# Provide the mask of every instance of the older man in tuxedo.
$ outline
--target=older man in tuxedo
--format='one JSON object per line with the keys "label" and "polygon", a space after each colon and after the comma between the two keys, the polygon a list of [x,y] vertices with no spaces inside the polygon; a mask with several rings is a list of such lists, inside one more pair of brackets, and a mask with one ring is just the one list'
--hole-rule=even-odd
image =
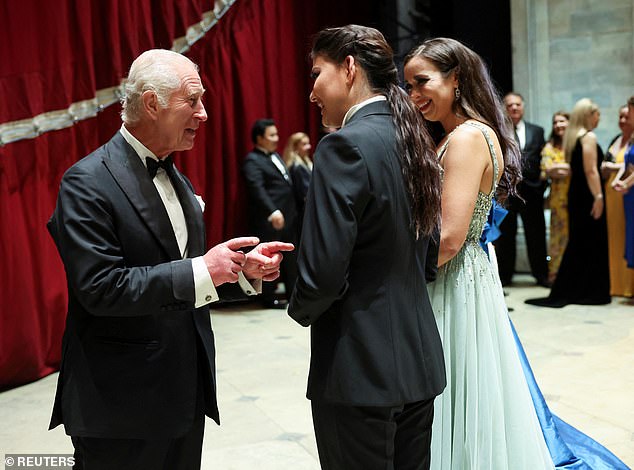
{"label": "older man in tuxedo", "polygon": [[[292,245],[281,243],[258,244],[257,237],[233,238],[206,251],[202,210],[189,180],[172,165],[171,152],[192,149],[198,127],[208,118],[201,100],[204,90],[195,65],[187,58],[169,50],[148,50],[132,63],[123,98],[123,126],[110,141],[71,167],[62,178],[57,205],[48,226],[62,258],[67,276],[69,302],[61,365],[51,427],[63,424],[75,447],[76,469],[199,469],[205,415],[219,422],[216,394],[214,339],[210,321],[209,304],[217,299],[216,286],[237,281],[246,293],[255,293],[261,280],[277,279],[282,250],[292,249]],[[258,245],[245,256],[241,248]]]}
{"label": "older man in tuxedo", "polygon": [[503,285],[510,285],[515,270],[516,258],[516,247],[517,217],[521,215],[526,241],[526,245],[531,272],[539,286],[549,287],[546,242],[546,231],[544,213],[544,192],[547,184],[541,177],[541,150],[545,144],[544,131],[542,127],[524,121],[524,104],[523,97],[518,93],[512,92],[503,97],[507,112],[514,126],[516,138],[521,150],[522,156],[521,166],[523,179],[518,188],[521,199],[515,197],[509,198],[508,205],[509,211],[500,226],[501,236],[494,242],[497,251],[499,275]]}

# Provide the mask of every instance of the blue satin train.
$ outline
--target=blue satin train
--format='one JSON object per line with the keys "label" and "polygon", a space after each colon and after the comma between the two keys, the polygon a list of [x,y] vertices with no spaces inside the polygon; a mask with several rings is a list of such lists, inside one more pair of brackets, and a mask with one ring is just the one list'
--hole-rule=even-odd
{"label": "blue satin train", "polygon": [[[512,321],[511,326],[522,366],[545,440],[556,469],[569,470],[631,470],[622,461],[599,443],[559,418],[550,411],[538,386],[524,350]],[[500,235],[499,226],[507,211],[494,200],[480,240],[482,248],[488,253],[487,245]]]}

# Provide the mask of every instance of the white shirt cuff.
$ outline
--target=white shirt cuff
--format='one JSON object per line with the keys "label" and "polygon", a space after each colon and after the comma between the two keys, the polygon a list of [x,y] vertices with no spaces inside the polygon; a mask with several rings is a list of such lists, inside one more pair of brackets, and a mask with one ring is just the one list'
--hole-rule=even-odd
{"label": "white shirt cuff", "polygon": [[273,217],[277,215],[281,215],[282,214],[280,210],[278,209],[276,210],[270,214],[267,220],[270,222]]}
{"label": "white shirt cuff", "polygon": [[208,270],[202,256],[192,259],[192,266],[195,290],[195,307],[198,308],[203,306],[212,302],[218,301],[219,297]]}
{"label": "white shirt cuff", "polygon": [[250,295],[256,295],[261,293],[262,283],[262,279],[256,279],[250,282],[247,280],[242,272],[238,272],[238,283],[245,294]]}

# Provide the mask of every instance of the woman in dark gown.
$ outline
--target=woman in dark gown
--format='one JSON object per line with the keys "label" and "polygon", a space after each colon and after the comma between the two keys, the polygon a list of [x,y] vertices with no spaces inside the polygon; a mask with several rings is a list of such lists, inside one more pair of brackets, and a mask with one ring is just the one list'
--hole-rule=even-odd
{"label": "woman in dark gown", "polygon": [[607,232],[603,190],[600,178],[600,165],[603,159],[603,153],[592,130],[598,125],[600,115],[597,105],[585,97],[577,102],[572,112],[569,126],[564,136],[564,146],[566,157],[571,167],[571,176],[568,197],[569,223],[569,240],[561,262],[558,274],[548,298],[526,299],[527,304],[556,308],[571,304],[598,305],[611,303],[610,290]]}

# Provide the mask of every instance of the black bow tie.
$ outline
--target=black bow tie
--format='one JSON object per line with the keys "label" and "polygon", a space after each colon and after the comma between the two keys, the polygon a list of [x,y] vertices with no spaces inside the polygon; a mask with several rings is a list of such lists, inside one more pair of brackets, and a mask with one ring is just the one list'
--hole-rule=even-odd
{"label": "black bow tie", "polygon": [[157,160],[150,157],[146,157],[146,164],[149,175],[152,179],[156,176],[158,168],[163,168],[169,176],[170,171],[173,167],[173,159],[171,155],[162,160]]}

